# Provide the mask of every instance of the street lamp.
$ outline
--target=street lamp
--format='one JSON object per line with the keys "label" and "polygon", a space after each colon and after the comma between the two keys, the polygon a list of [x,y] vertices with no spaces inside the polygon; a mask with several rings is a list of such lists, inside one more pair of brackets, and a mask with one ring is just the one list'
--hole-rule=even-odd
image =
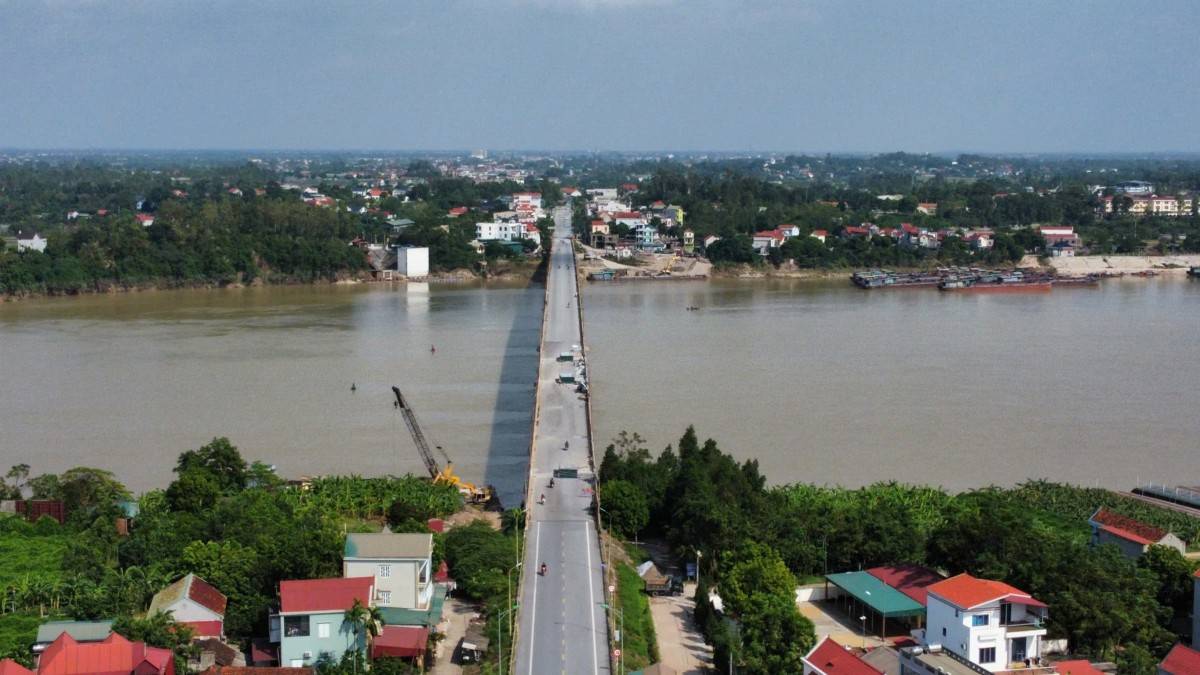
{"label": "street lamp", "polygon": [[[603,540],[605,545],[603,566],[605,567],[605,576],[607,577],[612,572],[610,549],[611,531],[608,538]],[[610,529],[611,527],[612,514],[599,505],[599,501],[597,497],[596,504],[596,508],[600,513],[609,515],[610,520]],[[601,534],[603,538],[603,518],[600,518]],[[606,586],[609,585],[606,578]]]}
{"label": "street lamp", "polygon": [[863,649],[865,650],[867,649],[866,626],[865,626],[867,618],[865,614],[864,615],[860,615],[859,619],[862,623],[862,627]]}
{"label": "street lamp", "polygon": [[510,608],[502,612],[497,617],[497,634],[498,656],[498,665],[499,675],[503,675],[504,670],[503,665],[503,649],[502,630],[503,620],[505,616],[510,614],[519,607],[519,603],[515,604],[510,604]]}
{"label": "street lamp", "polygon": [[601,603],[602,607],[607,610],[617,612],[620,622],[620,627],[618,630],[619,667],[619,675],[624,675],[625,671],[624,666],[624,658],[623,639],[624,635],[623,624],[623,611],[606,603]]}
{"label": "street lamp", "polygon": [[696,571],[695,578],[697,586],[699,586],[700,578],[700,561],[702,554],[699,549],[696,549]]}

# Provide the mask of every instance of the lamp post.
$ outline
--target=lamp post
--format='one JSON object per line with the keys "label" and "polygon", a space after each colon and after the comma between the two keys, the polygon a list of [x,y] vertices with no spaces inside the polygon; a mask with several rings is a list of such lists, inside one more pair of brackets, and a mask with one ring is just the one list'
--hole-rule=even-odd
{"label": "lamp post", "polygon": [[503,675],[504,671],[503,664],[503,649],[502,630],[503,620],[505,616],[510,614],[519,607],[519,603],[515,604],[510,604],[509,609],[502,612],[497,616],[497,635],[498,657],[498,665],[499,675]]}
{"label": "lamp post", "polygon": [[702,555],[699,549],[696,549],[696,573],[695,578],[697,586],[699,586],[700,576],[700,560]]}
{"label": "lamp post", "polygon": [[862,627],[863,649],[865,650],[867,649],[866,626],[866,614],[860,615],[859,619],[862,623]]}
{"label": "lamp post", "polygon": [[623,610],[602,602],[602,606],[607,610],[617,612],[620,622],[620,627],[618,631],[619,666],[619,675],[624,675],[624,658],[623,639],[624,635],[623,626]]}
{"label": "lamp post", "polygon": [[[607,591],[608,581],[607,577],[612,573],[611,557],[609,547],[609,542],[611,538],[611,532],[609,537],[603,540],[605,545],[604,549],[604,559],[603,563],[605,568],[606,584],[606,593]],[[611,527],[611,513],[599,505],[599,501],[597,497],[596,504],[597,510],[602,514],[607,514],[610,519],[610,529]],[[601,534],[603,538],[603,518],[600,518]]]}

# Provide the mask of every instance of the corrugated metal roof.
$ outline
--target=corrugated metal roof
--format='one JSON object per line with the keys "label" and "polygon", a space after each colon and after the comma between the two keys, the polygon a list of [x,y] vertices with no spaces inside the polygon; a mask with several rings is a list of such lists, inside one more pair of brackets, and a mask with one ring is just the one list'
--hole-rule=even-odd
{"label": "corrugated metal roof", "polygon": [[356,598],[364,605],[371,604],[371,591],[374,581],[374,577],[356,577],[354,578],[337,578],[281,581],[280,586],[281,613],[342,611],[351,608]]}
{"label": "corrugated metal roof", "polygon": [[35,642],[48,644],[57,639],[62,633],[66,632],[79,642],[91,642],[102,641],[112,633],[112,620],[106,621],[53,621],[42,624],[38,629]]}
{"label": "corrugated metal roof", "polygon": [[825,575],[827,580],[842,589],[880,614],[886,617],[916,616],[924,613],[925,609],[920,603],[888,585],[868,572],[859,571]]}

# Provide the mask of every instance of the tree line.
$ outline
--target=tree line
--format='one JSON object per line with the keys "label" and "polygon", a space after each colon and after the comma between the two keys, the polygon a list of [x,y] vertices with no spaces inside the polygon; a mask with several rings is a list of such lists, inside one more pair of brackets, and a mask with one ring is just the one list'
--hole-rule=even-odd
{"label": "tree line", "polygon": [[1011,489],[985,488],[953,495],[939,488],[883,483],[855,489],[798,484],[768,488],[754,460],[739,463],[710,439],[701,444],[690,427],[676,446],[653,456],[637,435],[622,434],[606,451],[600,466],[601,496],[614,530],[623,535],[664,537],[681,560],[693,560],[700,550],[701,576],[715,585],[741,630],[732,630],[725,621],[702,616],[718,653],[743,665],[743,672],[794,672],[807,639],[796,638],[796,649],[783,649],[768,639],[760,644],[755,636],[794,631],[803,635],[803,626],[782,607],[786,590],[789,604],[796,579],[887,564],[924,564],[950,574],[964,572],[1008,582],[1049,603],[1049,635],[1067,639],[1072,654],[1120,662],[1129,672],[1153,673],[1153,665],[1183,634],[1190,606],[1193,563],[1171,549],[1157,547],[1135,562],[1112,546],[1090,547],[1086,517],[1101,505],[1173,530],[1187,539],[1197,535],[1196,523],[1109,492],[1041,481],[1026,483]]}

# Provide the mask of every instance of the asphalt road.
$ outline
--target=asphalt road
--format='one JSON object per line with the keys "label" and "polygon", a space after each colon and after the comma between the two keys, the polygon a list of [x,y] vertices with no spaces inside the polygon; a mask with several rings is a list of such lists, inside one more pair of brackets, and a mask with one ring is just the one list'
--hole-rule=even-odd
{"label": "asphalt road", "polygon": [[[531,500],[528,515],[529,522],[520,593],[519,641],[514,675],[593,675],[609,672],[607,624],[602,606],[604,591],[598,536],[588,510],[592,500],[585,401],[574,385],[555,382],[560,372],[574,370],[573,364],[556,361],[559,354],[580,344],[576,278],[570,240],[571,215],[570,209],[557,209],[548,279],[547,315],[539,366],[540,389],[539,396],[540,412],[530,470]],[[579,479],[557,478],[552,489],[548,484],[556,468],[574,468],[580,471]],[[544,577],[536,573],[542,562],[549,567]],[[539,495],[545,494],[545,505],[537,504]]]}

